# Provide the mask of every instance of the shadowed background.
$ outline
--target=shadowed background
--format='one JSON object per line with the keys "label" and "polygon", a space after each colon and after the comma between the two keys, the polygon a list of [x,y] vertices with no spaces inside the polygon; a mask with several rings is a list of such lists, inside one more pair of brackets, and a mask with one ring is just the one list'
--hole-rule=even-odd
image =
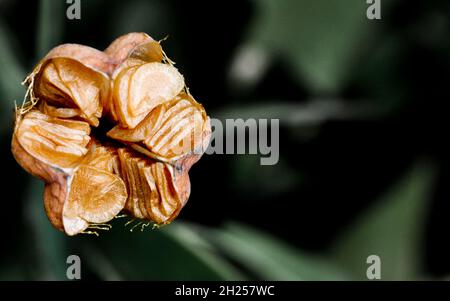
{"label": "shadowed background", "polygon": [[[81,0],[81,20],[67,20],[65,1],[53,0],[29,1],[0,0],[0,149],[2,161],[2,203],[0,263],[0,280],[65,280],[67,255],[75,254],[81,257],[83,279],[124,280],[266,279],[271,280],[366,280],[366,258],[372,254],[381,256],[383,280],[444,279],[450,274],[450,246],[447,242],[450,229],[450,167],[448,141],[448,117],[450,54],[450,3],[446,1],[421,1],[382,0],[382,20],[368,21],[365,1],[299,0],[209,1]],[[125,227],[126,218],[115,220],[111,231],[100,233],[100,237],[81,235],[71,238],[53,229],[45,216],[42,201],[43,184],[26,173],[14,160],[10,151],[14,102],[21,103],[25,91],[20,83],[41,57],[58,44],[72,42],[103,49],[116,37],[132,31],[145,31],[157,40],[170,36],[163,44],[165,51],[177,64],[193,94],[213,118],[280,118],[280,160],[276,166],[260,166],[258,155],[206,155],[191,170],[192,193],[189,202],[173,225],[156,230]]]}

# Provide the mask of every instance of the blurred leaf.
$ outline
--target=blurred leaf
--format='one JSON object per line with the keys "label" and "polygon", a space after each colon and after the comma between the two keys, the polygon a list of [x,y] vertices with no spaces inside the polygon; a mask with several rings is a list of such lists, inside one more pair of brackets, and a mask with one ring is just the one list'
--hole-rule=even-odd
{"label": "blurred leaf", "polygon": [[263,200],[267,200],[287,191],[298,187],[302,182],[302,175],[300,171],[293,168],[281,157],[276,165],[264,166],[260,163],[261,157],[258,155],[237,155],[230,158],[232,173],[231,181],[233,189],[241,195],[247,195],[252,197],[243,199]]}
{"label": "blurred leaf", "polygon": [[85,243],[82,248],[81,257],[85,260],[86,266],[90,268],[91,272],[96,275],[100,279],[106,281],[118,281],[125,280],[121,274],[116,268],[114,262],[111,261],[107,256],[91,243]]}
{"label": "blurred leaf", "polygon": [[374,118],[384,113],[384,111],[365,100],[359,100],[357,105],[350,105],[339,99],[322,99],[312,99],[305,103],[295,103],[279,100],[275,100],[266,104],[231,106],[225,108],[212,114],[215,118],[219,118],[223,121],[228,118],[234,119],[238,118],[247,119],[279,119],[281,125],[307,127],[316,126],[330,120],[354,120]]}
{"label": "blurred leaf", "polygon": [[[71,247],[72,254],[82,254],[81,258],[82,262],[86,262],[96,275],[103,279],[110,279],[112,275],[108,275],[108,270],[113,271],[115,278],[130,280],[227,280],[242,279],[243,277],[221,258],[217,254],[210,246],[194,233],[182,225],[175,223],[166,228],[151,231],[151,227],[141,231],[141,224],[130,233],[131,225],[124,228],[125,220],[117,220],[113,223],[114,227],[110,231],[100,233],[100,238],[85,236],[74,237]],[[94,257],[99,257],[105,266],[96,266],[101,264],[95,261]]]}
{"label": "blurred leaf", "polygon": [[400,280],[417,279],[421,271],[422,241],[425,226],[424,222],[427,215],[428,203],[435,173],[434,166],[421,161],[392,190],[364,214],[360,217],[358,221],[350,225],[348,232],[343,233],[341,239],[338,240],[333,252],[340,262],[354,274],[358,279],[367,280],[366,273],[367,265],[366,260],[369,255],[378,255],[381,260],[381,276],[383,280]]}
{"label": "blurred leaf", "polygon": [[[313,1],[305,0],[284,0],[280,1],[266,0],[253,1],[258,11],[248,33],[248,39],[241,49],[255,48],[266,52],[265,57],[275,54],[286,59],[293,69],[293,73],[314,92],[325,93],[335,93],[343,86],[356,63],[361,59],[365,50],[370,50],[367,46],[370,38],[376,28],[377,22],[369,21],[366,17],[366,10],[368,6],[365,1],[353,0],[343,6],[341,1],[317,0]],[[383,13],[389,5],[383,2]]]}
{"label": "blurred leaf", "polygon": [[68,254],[66,243],[68,238],[61,232],[52,227],[45,213],[42,199],[44,184],[37,179],[31,178],[28,187],[27,197],[25,199],[25,219],[28,223],[29,228],[27,233],[29,246],[28,259],[31,263],[32,274],[35,280],[66,280],[66,261]]}
{"label": "blurred leaf", "polygon": [[22,281],[27,280],[27,276],[25,271],[24,270],[23,266],[17,264],[13,261],[1,265],[0,274],[0,281]]}
{"label": "blurred leaf", "polygon": [[101,232],[100,237],[80,235],[76,237],[66,237],[61,232],[54,230],[46,217],[41,200],[43,183],[33,178],[28,194],[33,197],[27,198],[26,218],[29,222],[30,227],[28,235],[31,247],[28,256],[34,256],[27,259],[33,264],[29,267],[34,280],[65,280],[66,264],[66,257],[72,254],[80,256],[83,268],[82,274],[93,274],[103,280],[211,280],[241,280],[245,277],[235,269],[214,250],[213,246],[179,222],[161,230],[150,230],[140,231],[141,226],[137,227],[130,234],[131,224],[127,229],[122,225],[123,220],[114,222],[116,228],[107,233]]}
{"label": "blurred leaf", "polygon": [[410,100],[408,96],[410,89],[405,81],[397,80],[403,77],[400,57],[402,57],[402,52],[409,51],[403,48],[406,46],[398,42],[401,36],[393,34],[385,34],[383,37],[383,43],[380,43],[373,47],[372,53],[365,62],[364,68],[361,68],[353,74],[354,79],[365,93],[372,96],[376,101],[379,108],[385,112],[385,116],[392,115],[400,109],[407,105]]}
{"label": "blurred leaf", "polygon": [[43,57],[54,47],[61,43],[63,34],[64,18],[66,17],[65,6],[65,1],[44,0],[40,0],[39,9],[37,33],[37,53],[38,59]]}
{"label": "blurred leaf", "polygon": [[252,119],[278,119],[281,127],[286,127],[295,140],[307,141],[317,136],[320,132],[321,126],[327,122],[341,120],[347,121],[370,120],[376,120],[385,116],[389,112],[390,106],[376,105],[367,100],[361,99],[349,104],[339,99],[326,99],[318,98],[309,100],[305,103],[295,103],[279,100],[274,100],[265,104],[259,104],[235,106],[228,106],[222,109],[212,113],[213,117],[221,120],[222,124],[226,124],[226,119],[234,119],[241,118],[245,120]]}
{"label": "blurred leaf", "polygon": [[219,273],[223,279],[230,280],[243,280],[246,278],[216,252],[215,248],[207,241],[203,238],[186,223],[178,222],[168,227],[165,233],[176,240],[198,258],[210,267]]}
{"label": "blurred leaf", "polygon": [[113,38],[130,32],[146,32],[156,39],[161,39],[172,32],[170,32],[173,23],[170,21],[173,16],[170,11],[170,7],[168,6],[166,1],[157,0],[155,1],[134,0],[128,1],[126,6],[121,2],[113,11],[112,23],[110,24]]}
{"label": "blurred leaf", "polygon": [[0,21],[0,66],[2,66],[2,72],[0,72],[0,96],[1,116],[2,124],[1,128],[3,129],[7,126],[6,122],[10,123],[13,107],[14,109],[14,101],[20,104],[23,98],[24,90],[21,83],[25,76],[25,72],[22,67],[14,49],[15,42],[11,34],[4,24]]}
{"label": "blurred leaf", "polygon": [[264,76],[274,58],[268,50],[260,45],[247,45],[245,44],[237,49],[228,71],[228,84],[231,89],[241,91],[247,92],[255,86]]}
{"label": "blurred leaf", "polygon": [[220,247],[220,250],[263,280],[343,280],[347,279],[344,273],[339,270],[333,263],[326,261],[321,258],[303,253],[271,236],[243,225],[235,223],[231,223],[222,229],[214,230],[210,230],[203,228],[200,229],[205,236]]}

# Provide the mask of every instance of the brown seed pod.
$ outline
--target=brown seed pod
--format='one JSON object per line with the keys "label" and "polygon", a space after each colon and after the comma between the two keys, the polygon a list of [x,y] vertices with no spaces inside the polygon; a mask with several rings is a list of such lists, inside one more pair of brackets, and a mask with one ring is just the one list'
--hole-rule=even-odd
{"label": "brown seed pod", "polygon": [[[28,87],[25,99],[29,98],[29,102],[20,108],[20,114],[24,114],[36,105],[40,97],[45,101],[62,102],[62,96],[66,96],[62,106],[71,107],[78,107],[89,121],[94,125],[98,124],[98,119],[101,114],[101,103],[103,99],[109,97],[109,79],[108,74],[113,73],[114,67],[109,56],[104,53],[93,48],[82,45],[72,44],[63,44],[52,49],[37,65],[24,82]],[[54,87],[51,83],[56,79]],[[85,113],[82,109],[88,109]],[[63,78],[56,78],[59,75]],[[78,84],[79,79],[82,83]],[[87,87],[83,86],[88,83]],[[93,83],[89,83],[92,79]],[[56,97],[52,97],[54,93]]]}
{"label": "brown seed pod", "polygon": [[98,126],[100,118],[102,114],[102,100],[109,98],[109,80],[99,73],[90,69],[78,62],[71,59],[63,58],[55,58],[44,64],[41,68],[41,72],[37,74],[35,86],[34,85],[35,94],[38,98],[45,99],[48,104],[56,106],[60,108],[67,108],[74,109],[79,111],[79,117],[87,121],[94,126]]}
{"label": "brown seed pod", "polygon": [[76,44],[62,44],[52,49],[40,62],[38,66],[44,63],[49,60],[56,58],[68,58],[77,61],[82,64],[91,69],[105,74],[112,74],[115,67],[111,57],[105,53],[96,49],[87,46]]}
{"label": "brown seed pod", "polygon": [[135,152],[128,149],[123,148],[118,151],[121,170],[121,176],[124,180],[126,184],[128,193],[128,198],[125,209],[134,216],[141,219],[151,220],[159,224],[164,224],[168,223],[174,219],[185,204],[190,194],[190,183],[188,174],[186,170],[178,170],[172,165],[147,158]]}
{"label": "brown seed pod", "polygon": [[143,62],[166,62],[171,64],[173,63],[165,54],[159,42],[153,39],[145,33],[129,33],[118,38],[110,44],[110,45],[104,52],[110,57],[116,71],[116,69],[124,65],[124,62],[129,59],[137,59]]}
{"label": "brown seed pod", "polygon": [[117,154],[111,150],[103,149],[90,139],[90,126],[84,121],[68,120],[50,117],[36,110],[32,110],[23,116],[18,116],[12,142],[12,151],[19,164],[30,173],[45,181],[44,203],[47,214],[53,225],[69,235],[74,235],[87,229],[90,224],[103,223],[109,221],[123,209],[127,197],[124,183],[114,172],[114,160],[117,160]]}
{"label": "brown seed pod", "polygon": [[204,153],[204,140],[209,141],[209,134],[205,138],[205,134],[210,132],[209,120],[203,107],[193,99],[193,97],[185,93],[181,93],[172,100],[161,104],[154,109],[134,128],[130,129],[124,128],[119,125],[110,130],[107,134],[110,137],[128,144],[134,149],[148,156],[161,161],[169,162],[173,162],[187,155],[194,153]]}
{"label": "brown seed pod", "polygon": [[[26,97],[29,101],[17,110],[11,149],[18,163],[27,171],[45,182],[44,206],[51,223],[58,229],[69,235],[89,232],[89,229],[99,229],[123,210],[133,217],[161,224],[171,223],[186,203],[190,193],[189,169],[200,158],[208,143],[211,131],[208,117],[203,107],[188,93],[182,76],[167,57],[160,44],[145,33],[132,33],[116,39],[104,52],[82,45],[66,44],[54,48],[38,64],[26,80],[28,87]],[[97,130],[98,140],[92,137],[91,126],[96,127],[107,117],[115,126],[105,135],[103,130]]]}
{"label": "brown seed pod", "polygon": [[115,112],[113,116],[117,117],[117,121],[120,126],[133,129],[157,106],[174,98],[181,92],[184,87],[184,79],[177,69],[171,65],[155,62],[136,65],[128,65],[119,72],[114,80],[114,87],[112,95],[112,100]]}

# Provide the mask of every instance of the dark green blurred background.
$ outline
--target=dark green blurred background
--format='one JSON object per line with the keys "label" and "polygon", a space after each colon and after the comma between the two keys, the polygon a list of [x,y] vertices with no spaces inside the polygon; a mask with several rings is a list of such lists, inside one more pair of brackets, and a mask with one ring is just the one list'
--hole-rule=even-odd
{"label": "dark green blurred background", "polygon": [[[383,280],[444,279],[450,275],[450,160],[448,144],[450,45],[450,1],[419,1],[382,0],[382,20],[369,21],[366,17],[367,3],[363,0],[267,0],[241,1],[82,0],[81,20],[66,20],[64,0],[24,1],[0,0],[0,146],[2,162],[2,209],[0,247],[0,280],[30,280],[65,279],[67,255],[80,255],[83,279],[207,280],[215,279],[326,280],[366,280],[366,257],[373,254],[381,256]],[[163,46],[185,77],[192,92],[213,118],[280,118],[280,162],[274,166],[259,166],[259,156],[241,155],[206,155],[191,171],[192,195],[177,221],[161,230],[131,231],[124,218],[114,221],[112,230],[95,237],[83,235],[71,238],[53,229],[47,219],[42,204],[43,185],[22,170],[9,153],[14,101],[21,102],[25,91],[20,83],[41,57],[53,47],[64,42],[80,43],[103,49],[118,36],[131,31],[144,31],[159,40],[169,35]]]}

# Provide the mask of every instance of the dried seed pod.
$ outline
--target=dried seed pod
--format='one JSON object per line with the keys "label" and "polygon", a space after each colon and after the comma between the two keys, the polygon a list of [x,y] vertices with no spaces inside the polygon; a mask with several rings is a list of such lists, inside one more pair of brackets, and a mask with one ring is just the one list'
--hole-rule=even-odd
{"label": "dried seed pod", "polygon": [[74,44],[63,44],[53,49],[39,62],[30,75],[26,78],[25,82],[28,86],[26,97],[31,101],[21,108],[21,115],[32,109],[40,99],[64,108],[80,109],[80,117],[86,120],[92,125],[97,126],[102,112],[102,104],[109,95],[110,83],[108,74],[112,74],[114,67],[109,56],[102,52],[90,47]]}
{"label": "dried seed pod", "polygon": [[80,109],[70,108],[59,108],[51,105],[46,102],[41,102],[39,106],[39,110],[45,114],[52,117],[60,118],[64,119],[77,118],[77,117],[82,115],[82,113]]}
{"label": "dried seed pod", "polygon": [[[90,142],[90,128],[87,122],[61,119],[48,116],[36,110],[32,110],[23,116],[18,116],[12,142],[12,151],[19,164],[28,171],[46,182],[44,194],[44,203],[48,217],[54,226],[69,235],[74,235],[83,231],[91,224],[106,222],[110,220],[123,209],[127,197],[124,182],[114,173],[114,165],[117,166],[117,155],[114,151],[100,148],[95,142]],[[87,149],[89,143],[91,151]]]}
{"label": "dried seed pod", "polygon": [[[166,101],[171,99],[171,95],[175,96],[184,86],[184,80],[172,63],[165,54],[160,44],[144,33],[130,33],[115,40],[105,51],[112,59],[115,63],[115,69],[112,75],[114,90],[112,97],[112,101],[107,100],[103,105],[105,112],[111,120],[122,125],[124,127],[131,128],[141,121],[149,111],[159,103]],[[160,64],[146,65],[149,63],[158,63]],[[146,87],[146,89],[138,88],[142,86]],[[139,86],[133,89],[132,86]],[[125,91],[135,91],[128,93]],[[166,65],[160,63],[169,63]]]}
{"label": "dried seed pod", "polygon": [[107,146],[103,145],[98,141],[94,139],[90,144],[89,151],[83,158],[79,163],[82,164],[93,166],[98,169],[102,170],[118,175],[119,173],[119,163],[118,154],[116,148],[112,146]]}
{"label": "dried seed pod", "polygon": [[118,118],[117,122],[124,128],[134,128],[143,120],[152,109],[159,105],[172,99],[181,92],[184,87],[184,78],[175,67],[167,64],[153,62],[140,65],[132,65],[122,69],[114,80],[114,87],[112,95],[112,99],[115,111],[114,115]]}
{"label": "dried seed pod", "polygon": [[190,192],[190,183],[187,171],[178,170],[172,165],[147,158],[135,152],[123,148],[118,151],[121,170],[121,176],[126,184],[128,193],[128,199],[124,208],[135,217],[141,219],[150,220],[158,224],[166,224],[172,221],[178,214],[188,199]]}
{"label": "dried seed pod", "polygon": [[115,127],[107,133],[108,137],[130,144],[132,148],[144,154],[159,160],[167,162],[173,162],[189,154],[195,153],[200,154],[204,152],[205,140],[209,143],[209,137],[210,129],[209,120],[203,107],[193,99],[193,97],[185,93],[181,93],[171,101],[159,105],[146,116],[144,120],[133,129],[127,129],[120,126]]}
{"label": "dried seed pod", "polygon": [[119,177],[111,173],[92,166],[82,164],[76,168],[71,178],[69,192],[63,208],[63,222],[65,232],[69,235],[74,235],[79,233],[88,228],[90,224],[99,224],[108,222],[115,217],[124,207],[127,196],[125,184]]}
{"label": "dried seed pod", "polygon": [[34,87],[34,94],[39,98],[44,100],[49,104],[55,105],[59,108],[71,108],[79,111],[79,117],[86,120],[92,125],[97,126],[102,113],[102,102],[109,97],[110,82],[104,75],[89,68],[77,61],[67,58],[55,58],[48,61],[41,66],[41,70],[36,76]]}
{"label": "dried seed pod", "polygon": [[159,42],[155,41],[150,41],[136,47],[130,54],[130,58],[134,59],[138,59],[147,62],[161,62],[168,63],[173,65],[173,62],[169,59],[168,59],[163,50]]}
{"label": "dried seed pod", "polygon": [[[16,160],[24,169],[45,182],[44,207],[50,221],[58,229],[69,235],[81,233],[93,228],[100,228],[120,212],[124,210],[134,217],[162,224],[170,223],[179,213],[187,201],[190,191],[189,169],[200,158],[208,143],[211,131],[208,117],[204,109],[187,91],[183,77],[165,54],[159,42],[144,33],[132,33],[116,39],[104,52],[82,45],[65,44],[52,49],[38,64],[25,81],[28,87],[25,97],[29,101],[16,111],[16,120],[11,148]],[[100,140],[93,139],[90,126],[97,127],[105,116],[115,125],[104,138],[101,130],[96,130]]]}
{"label": "dried seed pod", "polygon": [[157,62],[161,62],[163,58],[163,54],[162,49],[158,42],[154,41],[150,36],[145,33],[129,33],[118,38],[110,44],[110,46],[104,51],[106,55],[108,55],[114,63],[115,68],[120,65],[134,53],[135,53],[145,59],[141,60],[148,62],[154,61]]}
{"label": "dried seed pod", "polygon": [[19,144],[34,158],[51,166],[56,166],[60,168],[68,168],[72,167],[88,152],[87,145],[90,140],[90,128],[88,124],[82,121],[68,120],[51,117],[36,110],[32,110],[16,122],[16,129],[14,134]]}
{"label": "dried seed pod", "polygon": [[98,72],[108,75],[112,74],[115,67],[110,56],[99,50],[84,45],[74,44],[62,44],[52,49],[38,64],[33,72],[34,73],[38,72],[39,67],[46,62],[52,59],[59,58],[68,58],[79,62],[89,68]]}

